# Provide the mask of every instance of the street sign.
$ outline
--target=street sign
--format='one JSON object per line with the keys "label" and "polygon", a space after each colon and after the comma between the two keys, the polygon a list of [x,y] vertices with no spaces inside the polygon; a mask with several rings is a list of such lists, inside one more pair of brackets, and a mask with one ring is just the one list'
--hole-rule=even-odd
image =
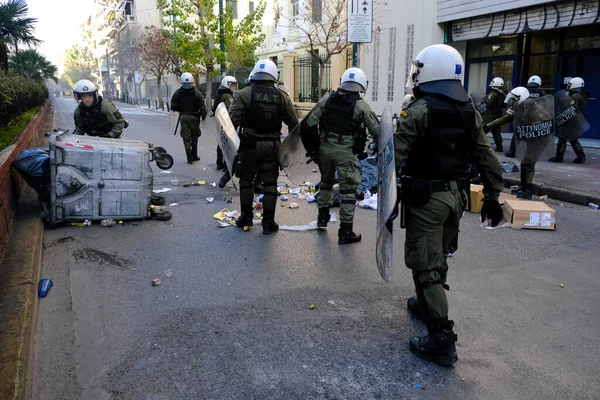
{"label": "street sign", "polygon": [[373,5],[373,0],[348,0],[348,42],[357,43],[368,43],[372,42]]}
{"label": "street sign", "polygon": [[135,71],[135,83],[138,84],[142,83],[142,75],[140,71]]}

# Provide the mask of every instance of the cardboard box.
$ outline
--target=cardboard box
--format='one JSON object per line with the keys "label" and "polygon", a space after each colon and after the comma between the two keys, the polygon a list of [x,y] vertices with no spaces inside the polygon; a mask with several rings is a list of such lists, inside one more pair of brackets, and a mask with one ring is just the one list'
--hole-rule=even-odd
{"label": "cardboard box", "polygon": [[538,229],[555,230],[555,219],[556,211],[543,202],[522,200],[507,199],[504,204],[504,218],[516,228],[529,229]]}
{"label": "cardboard box", "polygon": [[[472,184],[470,185],[471,207],[471,212],[478,213],[480,212],[483,204],[483,200],[484,196],[483,191],[483,185]],[[515,199],[516,201],[516,196],[508,193],[501,192],[498,200],[500,205],[504,204],[505,200],[510,199]]]}
{"label": "cardboard box", "polygon": [[516,195],[509,194],[507,193],[502,192],[499,194],[499,198],[498,200],[499,204],[503,205],[507,199],[517,200],[515,199],[517,199]]}

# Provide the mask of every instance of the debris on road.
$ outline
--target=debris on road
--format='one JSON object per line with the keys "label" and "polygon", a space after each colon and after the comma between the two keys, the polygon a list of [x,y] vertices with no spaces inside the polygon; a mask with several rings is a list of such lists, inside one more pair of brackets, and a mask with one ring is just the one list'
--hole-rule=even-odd
{"label": "debris on road", "polygon": [[209,186],[216,187],[217,183],[216,185],[216,182],[213,182],[209,184],[211,185]]}
{"label": "debris on road", "polygon": [[214,201],[214,197],[208,197],[207,199],[206,197],[207,203],[213,203]]}
{"label": "debris on road", "polygon": [[169,182],[174,186],[178,186],[179,184],[179,183],[178,179],[174,179]]}
{"label": "debris on road", "polygon": [[291,209],[295,209],[299,208],[299,205],[298,204],[294,202],[290,202],[289,208]]}
{"label": "debris on road", "polygon": [[377,208],[377,193],[372,195],[367,191],[364,196],[364,200],[359,201],[357,204],[358,207],[365,209],[371,209],[376,210]]}
{"label": "debris on road", "polygon": [[316,309],[316,305],[315,304],[311,304],[309,307],[309,309]]}
{"label": "debris on road", "polygon": [[176,203],[170,203],[169,206],[177,206],[180,204]]}
{"label": "debris on road", "polygon": [[171,171],[162,170],[161,173],[166,174],[170,174],[173,172]]}
{"label": "debris on road", "polygon": [[306,225],[298,225],[294,226],[280,225],[279,229],[281,230],[296,231],[303,231],[314,230],[318,229],[317,222],[318,221],[313,221]]}
{"label": "debris on road", "polygon": [[154,286],[158,286],[162,284],[160,283],[162,283],[160,279],[156,278],[151,281],[153,287]]}
{"label": "debris on road", "polygon": [[306,199],[308,203],[311,203],[316,201],[315,196],[313,193],[310,193],[306,195]]}
{"label": "debris on road", "polygon": [[170,188],[162,188],[160,189],[153,190],[153,193],[158,193],[156,194],[168,192],[174,190]]}
{"label": "debris on road", "polygon": [[41,298],[47,297],[46,296],[53,285],[53,284],[52,280],[46,278],[39,280],[38,289],[38,296]]}
{"label": "debris on road", "polygon": [[287,201],[289,199],[288,196],[284,195],[282,195],[281,198],[282,201]]}
{"label": "debris on road", "polygon": [[562,288],[564,288],[564,284],[560,283],[559,286]]}
{"label": "debris on road", "polygon": [[106,227],[112,227],[116,225],[117,225],[117,221],[116,221],[113,219],[106,219],[101,221],[101,226]]}
{"label": "debris on road", "polygon": [[91,221],[86,219],[84,222],[72,222],[68,224],[72,226],[82,227],[87,226],[91,226],[92,224],[92,222]]}
{"label": "debris on road", "polygon": [[206,183],[206,181],[202,180],[197,180],[199,181],[195,181],[186,183],[183,184],[183,187],[199,186],[207,184]]}
{"label": "debris on road", "polygon": [[171,269],[167,269],[169,270],[164,271],[165,276],[169,278],[173,278],[171,277],[175,276],[175,272]]}

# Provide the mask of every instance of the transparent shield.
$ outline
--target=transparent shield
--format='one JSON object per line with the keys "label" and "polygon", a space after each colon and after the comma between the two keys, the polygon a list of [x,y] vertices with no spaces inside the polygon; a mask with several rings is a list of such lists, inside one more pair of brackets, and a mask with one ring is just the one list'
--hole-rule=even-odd
{"label": "transparent shield", "polygon": [[233,175],[233,169],[237,153],[240,143],[239,137],[234,127],[224,103],[220,103],[215,111],[214,122],[215,120],[215,129],[214,133],[217,141],[223,153],[223,156],[229,171]]}
{"label": "transparent shield", "polygon": [[516,144],[516,155],[517,159],[524,163],[536,163],[540,158],[544,159],[552,156],[554,152],[554,98],[551,96],[544,96],[539,98],[529,98],[521,103],[515,103],[513,106],[514,124]]}
{"label": "transparent shield", "polygon": [[315,172],[316,164],[312,163],[307,155],[307,152],[303,143],[301,133],[301,123],[299,123],[288,135],[281,144],[279,157],[281,166],[290,181],[295,184],[299,185],[307,181],[313,182],[320,177],[319,172]]}
{"label": "transparent shield", "polygon": [[380,124],[378,142],[378,185],[377,212],[376,245],[376,261],[379,272],[383,279],[387,281],[391,278],[393,270],[393,220],[395,216],[397,208],[397,195],[396,174],[394,154],[394,144],[391,106],[387,106],[383,111]]}
{"label": "transparent shield", "polygon": [[573,141],[590,129],[590,126],[583,114],[578,111],[574,104],[574,102],[566,91],[560,90],[554,94],[555,124],[555,134],[569,141]]}

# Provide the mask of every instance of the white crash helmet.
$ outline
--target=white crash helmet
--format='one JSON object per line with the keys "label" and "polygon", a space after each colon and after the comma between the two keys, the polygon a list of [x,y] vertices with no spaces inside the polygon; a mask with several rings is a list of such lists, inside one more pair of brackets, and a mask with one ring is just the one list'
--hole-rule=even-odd
{"label": "white crash helmet", "polygon": [[185,89],[189,89],[193,87],[194,85],[194,78],[192,74],[188,72],[186,72],[181,75],[180,79],[181,87]]}
{"label": "white crash helmet", "polygon": [[504,81],[503,79],[499,77],[494,77],[490,82],[489,87],[495,88],[499,88],[500,89],[504,87]]}
{"label": "white crash helmet", "polygon": [[231,76],[225,76],[222,80],[221,82],[221,86],[227,88],[227,89],[231,89],[231,85],[234,84],[238,85],[236,84],[238,83],[235,77]]}
{"label": "white crash helmet", "polygon": [[533,75],[528,79],[527,86],[530,87],[536,88],[541,86],[542,82],[540,77],[536,75]]}
{"label": "white crash helmet", "polygon": [[444,44],[436,44],[427,47],[418,53],[409,72],[407,81],[406,88],[410,90],[416,88],[425,93],[431,93],[440,94],[462,102],[466,102],[470,99],[461,83],[464,75],[464,62],[459,52],[452,47]]}
{"label": "white crash helmet", "polygon": [[515,103],[519,104],[526,100],[530,95],[529,91],[527,88],[520,86],[512,89],[506,97],[504,102],[508,105],[512,107]]}
{"label": "white crash helmet", "polygon": [[569,82],[567,86],[567,90],[570,90],[579,88],[583,88],[585,85],[584,81],[582,78],[578,77],[573,77]]}
{"label": "white crash helmet", "polygon": [[340,85],[342,89],[351,92],[366,92],[368,87],[368,83],[365,72],[359,68],[353,67],[346,70],[343,74],[340,81]]}
{"label": "white crash helmet", "polygon": [[252,81],[268,81],[277,82],[278,78],[278,72],[277,67],[273,61],[267,59],[263,59],[258,61],[255,65],[253,69],[252,78],[251,76]]}
{"label": "white crash helmet", "polygon": [[81,100],[80,96],[84,94],[92,94],[94,97],[94,106],[97,100],[97,94],[98,90],[94,84],[88,80],[84,79],[77,82],[73,91],[77,100]]}

